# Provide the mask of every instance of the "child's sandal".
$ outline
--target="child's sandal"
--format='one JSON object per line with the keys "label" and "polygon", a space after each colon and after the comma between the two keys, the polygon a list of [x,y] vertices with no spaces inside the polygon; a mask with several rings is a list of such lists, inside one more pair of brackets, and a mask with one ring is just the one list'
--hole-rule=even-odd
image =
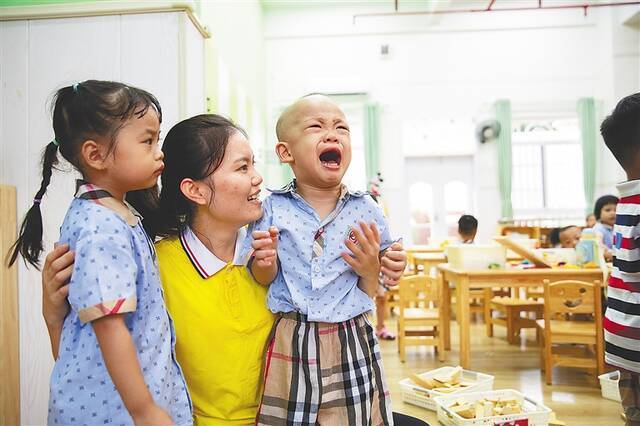
{"label": "child's sandal", "polygon": [[388,330],[385,326],[381,329],[376,331],[376,335],[379,339],[386,340],[395,340],[396,336],[390,332]]}

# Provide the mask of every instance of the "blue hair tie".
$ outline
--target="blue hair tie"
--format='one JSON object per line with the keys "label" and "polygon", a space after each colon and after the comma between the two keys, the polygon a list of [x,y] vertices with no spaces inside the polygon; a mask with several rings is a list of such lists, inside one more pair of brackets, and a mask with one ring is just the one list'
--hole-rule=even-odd
{"label": "blue hair tie", "polygon": [[58,140],[54,138],[51,142],[52,143],[56,146],[59,147],[59,142]]}
{"label": "blue hair tie", "polygon": [[78,87],[79,83],[75,83],[75,85],[74,83],[72,87],[75,94],[76,93],[78,92]]}

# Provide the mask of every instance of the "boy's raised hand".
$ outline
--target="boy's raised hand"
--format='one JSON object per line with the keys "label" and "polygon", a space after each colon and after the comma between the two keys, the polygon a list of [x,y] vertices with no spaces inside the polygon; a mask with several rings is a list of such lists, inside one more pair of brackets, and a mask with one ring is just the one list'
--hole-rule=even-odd
{"label": "boy's raised hand", "polygon": [[268,231],[253,231],[252,235],[253,239],[252,244],[254,251],[253,255],[254,259],[254,264],[259,267],[264,268],[271,266],[277,262],[277,247],[279,232],[278,228],[271,226]]}
{"label": "boy's raised hand", "polygon": [[407,262],[407,257],[406,252],[400,242],[395,242],[386,250],[381,260],[381,266],[380,271],[383,275],[383,283],[389,286],[393,286],[397,285],[404,272]]}
{"label": "boy's raised hand", "polygon": [[368,224],[363,221],[359,222],[360,229],[354,227],[349,235],[355,238],[348,238],[345,242],[346,247],[350,250],[352,254],[342,253],[341,256],[365,282],[362,284],[369,290],[375,290],[377,284],[380,271],[380,235],[375,223]]}

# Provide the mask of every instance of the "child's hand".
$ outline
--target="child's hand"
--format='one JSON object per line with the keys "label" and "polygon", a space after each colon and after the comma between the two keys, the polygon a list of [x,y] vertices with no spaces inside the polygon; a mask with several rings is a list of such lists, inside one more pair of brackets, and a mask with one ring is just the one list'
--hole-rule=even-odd
{"label": "child's hand", "polygon": [[254,251],[253,255],[254,257],[254,263],[259,267],[268,267],[274,264],[277,260],[277,245],[279,232],[278,228],[271,226],[268,231],[254,231],[252,234],[253,239],[252,244]]}
{"label": "child's hand", "polygon": [[61,326],[70,309],[67,299],[69,288],[68,282],[70,278],[73,269],[74,253],[69,250],[69,246],[65,244],[63,245],[58,245],[47,255],[42,272],[42,312],[46,323],[51,326]]}
{"label": "child's hand", "polygon": [[612,262],[613,260],[613,254],[611,250],[605,249],[603,255],[604,253],[604,258],[606,262]]}
{"label": "child's hand", "polygon": [[389,286],[393,286],[397,285],[405,269],[407,262],[407,256],[400,241],[391,245],[385,252],[383,257],[381,259],[381,266],[380,271],[383,275],[383,283]]}
{"label": "child's hand", "polygon": [[380,235],[374,222],[369,225],[364,222],[359,222],[360,230],[356,228],[352,228],[353,235],[357,243],[348,238],[345,242],[346,247],[352,252],[352,255],[345,253],[340,254],[346,263],[350,265],[359,276],[368,283],[365,287],[372,287],[374,281],[376,286],[380,270],[380,261],[379,257],[380,247]]}
{"label": "child's hand", "polygon": [[169,414],[157,405],[155,404],[149,404],[140,414],[133,417],[134,423],[137,426],[171,426],[174,424],[172,419]]}

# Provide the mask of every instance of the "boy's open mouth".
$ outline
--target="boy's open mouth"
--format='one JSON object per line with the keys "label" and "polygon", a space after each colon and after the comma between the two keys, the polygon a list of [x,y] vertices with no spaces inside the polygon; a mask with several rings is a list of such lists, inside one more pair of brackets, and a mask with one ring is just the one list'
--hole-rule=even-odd
{"label": "boy's open mouth", "polygon": [[338,169],[340,165],[341,161],[341,153],[338,149],[330,148],[320,154],[319,158],[323,166],[332,169]]}

